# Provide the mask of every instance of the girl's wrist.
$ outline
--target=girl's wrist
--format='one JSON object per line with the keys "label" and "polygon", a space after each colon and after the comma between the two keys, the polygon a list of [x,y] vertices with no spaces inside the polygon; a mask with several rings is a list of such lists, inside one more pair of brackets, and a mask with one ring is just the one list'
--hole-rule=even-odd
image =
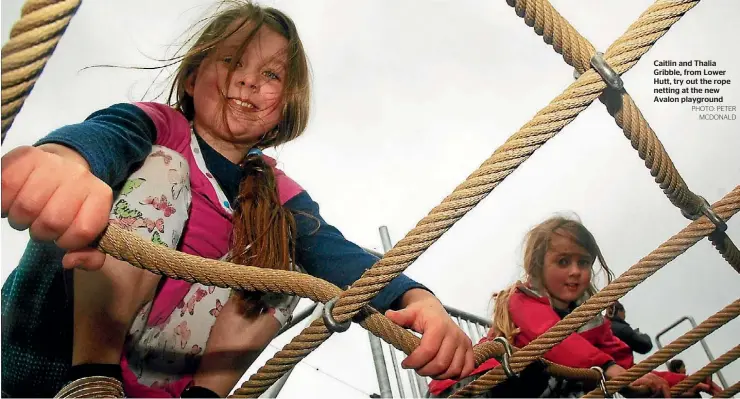
{"label": "girl's wrist", "polygon": [[80,153],[73,149],[64,145],[51,143],[47,143],[38,146],[37,148],[45,152],[49,153],[54,154],[66,160],[74,162],[79,164],[85,167],[90,172],[90,166],[88,162]]}

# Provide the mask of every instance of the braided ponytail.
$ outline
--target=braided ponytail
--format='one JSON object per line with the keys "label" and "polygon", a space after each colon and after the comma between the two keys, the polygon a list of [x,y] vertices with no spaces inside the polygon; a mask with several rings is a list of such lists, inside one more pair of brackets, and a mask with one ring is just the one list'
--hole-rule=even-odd
{"label": "braided ponytail", "polygon": [[[232,251],[230,259],[232,263],[282,270],[292,270],[292,263],[295,258],[295,239],[296,229],[295,220],[291,212],[283,207],[279,199],[274,172],[261,156],[261,152],[249,152],[244,162],[245,176],[241,182],[235,205],[235,211],[233,215]],[[261,305],[257,301],[260,293],[248,293],[244,292],[240,294],[247,300],[246,310],[248,315],[261,311]]]}

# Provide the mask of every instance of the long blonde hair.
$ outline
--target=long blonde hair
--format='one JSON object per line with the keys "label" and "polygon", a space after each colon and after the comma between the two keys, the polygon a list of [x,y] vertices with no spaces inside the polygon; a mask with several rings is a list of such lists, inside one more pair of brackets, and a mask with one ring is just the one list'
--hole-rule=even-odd
{"label": "long blonde hair", "polygon": [[[613,278],[613,273],[608,267],[600,249],[593,235],[580,221],[562,216],[556,216],[548,219],[531,229],[525,237],[524,253],[523,260],[524,282],[518,281],[507,288],[493,295],[494,305],[493,325],[490,330],[488,336],[492,338],[502,336],[511,342],[520,331],[511,319],[509,308],[509,299],[513,292],[524,284],[530,285],[531,289],[543,295],[549,296],[544,287],[543,274],[545,255],[549,249],[552,236],[556,234],[572,239],[575,243],[585,249],[594,259],[598,259],[601,268],[606,275],[607,283],[611,282]],[[579,302],[595,294],[597,290],[594,284],[595,274],[592,269],[591,283]]]}
{"label": "long blonde hair", "polygon": [[[287,61],[284,75],[284,105],[282,118],[275,128],[265,133],[256,146],[262,148],[277,146],[299,137],[307,127],[310,99],[310,79],[307,57],[294,22],[282,12],[273,8],[258,6],[249,1],[232,1],[223,2],[220,10],[212,16],[191,47],[183,55],[170,90],[169,103],[191,121],[195,115],[194,98],[187,93],[188,81],[208,57],[230,36],[244,29],[248,29],[246,37],[233,58],[225,81],[229,81],[243,53],[262,27],[266,27],[283,36],[288,42],[286,50]],[[242,164],[247,173],[242,180],[234,206],[233,225],[230,262],[276,269],[290,270],[295,259],[296,222],[292,213],[282,205],[279,199],[274,171],[259,154],[248,154]],[[250,314],[261,311],[261,306],[257,300],[258,293],[242,295],[249,300],[245,310]],[[226,117],[226,106],[223,110],[224,122]]]}

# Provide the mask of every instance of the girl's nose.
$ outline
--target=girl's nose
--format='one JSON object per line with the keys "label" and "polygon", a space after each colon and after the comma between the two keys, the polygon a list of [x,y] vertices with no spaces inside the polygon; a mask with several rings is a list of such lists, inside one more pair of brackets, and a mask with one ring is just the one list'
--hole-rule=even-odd
{"label": "girl's nose", "polygon": [[237,71],[234,71],[234,78],[236,85],[242,88],[246,88],[255,91],[258,89],[257,79],[255,76],[255,74]]}
{"label": "girl's nose", "polygon": [[574,262],[570,264],[568,270],[569,270],[569,274],[574,275],[579,275],[582,271],[577,262]]}

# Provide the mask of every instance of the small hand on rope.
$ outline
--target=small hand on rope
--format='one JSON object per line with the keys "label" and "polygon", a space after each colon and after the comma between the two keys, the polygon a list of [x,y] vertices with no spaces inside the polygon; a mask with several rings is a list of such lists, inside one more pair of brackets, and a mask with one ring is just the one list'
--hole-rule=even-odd
{"label": "small hand on rope", "polygon": [[[671,397],[669,383],[665,380],[656,374],[648,373],[633,382],[628,386],[631,388],[646,388],[652,393],[652,397],[662,397],[667,398]],[[614,378],[626,372],[624,368],[616,364],[609,367],[605,372],[605,376],[610,379]]]}
{"label": "small hand on rope", "polygon": [[413,289],[404,294],[402,301],[405,306],[399,311],[388,311],[385,315],[394,323],[422,334],[420,345],[401,363],[403,368],[416,370],[419,375],[431,377],[435,379],[457,379],[467,377],[475,367],[472,344],[470,339],[452,320],[447,312],[437,298],[427,291],[420,289]]}
{"label": "small hand on rope", "polygon": [[634,382],[630,384],[630,387],[645,387],[649,389],[652,393],[652,397],[656,397],[671,398],[670,387],[667,381],[657,375],[650,373],[648,373],[634,381]]}

